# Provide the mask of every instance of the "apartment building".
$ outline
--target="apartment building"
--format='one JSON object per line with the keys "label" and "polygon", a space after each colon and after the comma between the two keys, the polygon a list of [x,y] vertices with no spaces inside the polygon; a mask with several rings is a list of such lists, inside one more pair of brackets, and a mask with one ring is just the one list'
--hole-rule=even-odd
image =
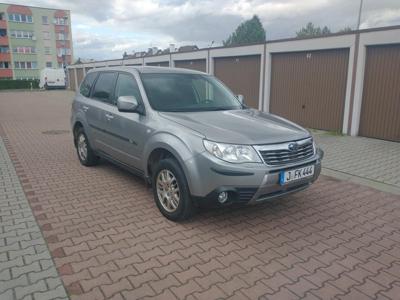
{"label": "apartment building", "polygon": [[39,78],[40,70],[46,67],[53,68],[62,68],[63,66],[71,64],[73,57],[70,11],[45,8],[0,3],[0,79],[35,79]]}

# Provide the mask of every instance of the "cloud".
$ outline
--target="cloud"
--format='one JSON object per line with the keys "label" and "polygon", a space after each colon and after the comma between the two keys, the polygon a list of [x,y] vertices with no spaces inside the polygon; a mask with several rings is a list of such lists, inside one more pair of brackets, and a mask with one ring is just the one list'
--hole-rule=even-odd
{"label": "cloud", "polygon": [[[335,31],[347,26],[356,27],[359,5],[360,1],[338,0],[158,0],[83,0],[32,0],[29,5],[72,10],[72,26],[75,57],[102,59],[111,58],[119,58],[124,51],[131,52],[132,50],[141,51],[153,46],[164,48],[173,43],[178,45],[191,44],[196,44],[201,47],[208,46],[213,39],[217,46],[243,21],[257,14],[260,18],[267,32],[267,39],[273,39],[291,37],[303,26],[310,21],[319,26],[327,26]],[[400,24],[400,0],[364,0],[361,28]],[[4,2],[26,4],[26,0],[7,0]]]}

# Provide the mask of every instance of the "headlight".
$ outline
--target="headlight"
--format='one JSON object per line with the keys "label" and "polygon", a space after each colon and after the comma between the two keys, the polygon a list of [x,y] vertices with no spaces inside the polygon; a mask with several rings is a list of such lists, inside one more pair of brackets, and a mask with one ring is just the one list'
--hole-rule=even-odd
{"label": "headlight", "polygon": [[252,146],[244,145],[238,145],[218,143],[206,140],[203,140],[204,148],[210,153],[216,157],[222,160],[233,163],[238,163],[255,162],[260,163],[262,162],[260,158],[255,150]]}

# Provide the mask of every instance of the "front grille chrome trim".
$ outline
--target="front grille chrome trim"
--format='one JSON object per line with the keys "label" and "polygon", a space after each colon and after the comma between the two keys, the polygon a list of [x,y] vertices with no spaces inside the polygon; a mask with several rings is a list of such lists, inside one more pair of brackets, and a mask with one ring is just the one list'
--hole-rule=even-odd
{"label": "front grille chrome trim", "polygon": [[[254,147],[265,164],[273,166],[277,166],[294,163],[310,158],[314,156],[316,151],[313,141],[312,137],[297,141],[292,141],[283,143],[266,145],[258,145],[254,146]],[[292,151],[289,150],[289,144],[296,143],[298,148],[296,150]]]}

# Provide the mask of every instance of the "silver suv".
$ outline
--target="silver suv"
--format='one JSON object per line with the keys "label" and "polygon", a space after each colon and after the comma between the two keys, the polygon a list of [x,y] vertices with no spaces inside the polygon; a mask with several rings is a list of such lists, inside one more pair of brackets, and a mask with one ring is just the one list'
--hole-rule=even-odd
{"label": "silver suv", "polygon": [[201,72],[182,69],[155,67],[114,67],[96,69],[89,71],[75,96],[72,106],[71,123],[79,161],[86,166],[95,165],[101,157],[119,165],[144,178],[151,184],[156,204],[164,216],[175,221],[189,218],[198,205],[209,203],[224,205],[236,203],[254,204],[302,190],[307,187],[319,177],[323,151],[316,147],[310,132],[295,124],[280,117],[248,108],[243,102],[243,97],[234,95],[226,86],[214,77]]}

